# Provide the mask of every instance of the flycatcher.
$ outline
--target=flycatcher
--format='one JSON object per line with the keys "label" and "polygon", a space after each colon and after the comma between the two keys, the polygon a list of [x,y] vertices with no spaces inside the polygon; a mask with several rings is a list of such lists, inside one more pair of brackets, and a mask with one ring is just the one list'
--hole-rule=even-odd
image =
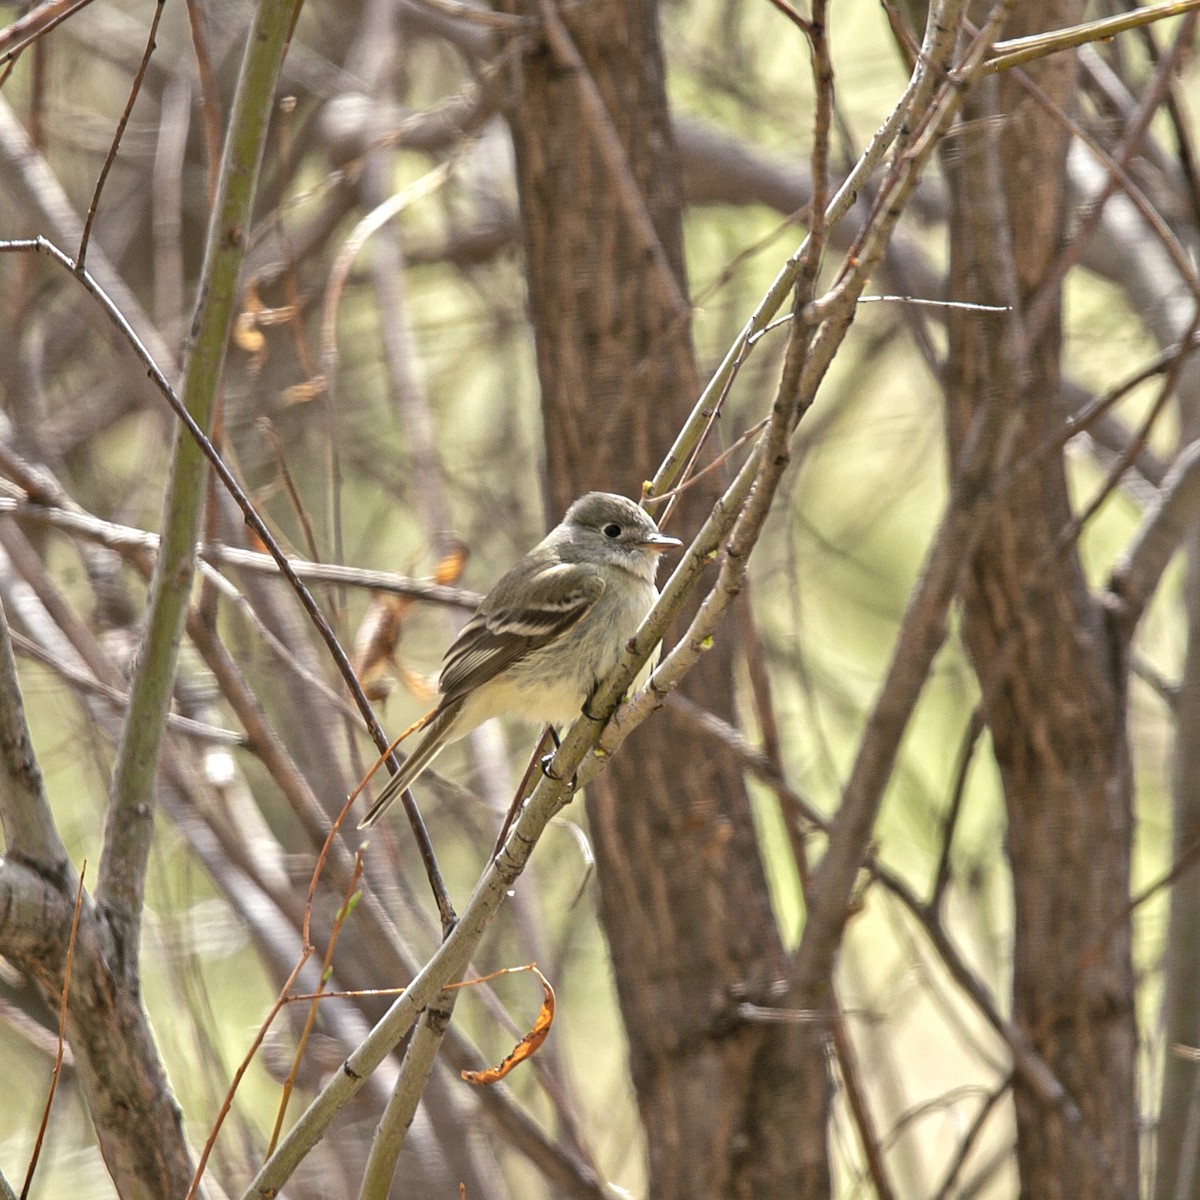
{"label": "flycatcher", "polygon": [[655,582],[659,553],[682,542],[659,532],[654,520],[633,501],[611,493],[592,492],[575,501],[558,526],[499,579],[447,651],[439,681],[439,702],[420,727],[422,736],[398,773],[390,779],[358,828],[373,825],[403,790],[412,784],[446,745],[459,739],[490,718],[507,713],[552,726],[573,720],[601,680],[615,667],[622,650],[658,598]]}

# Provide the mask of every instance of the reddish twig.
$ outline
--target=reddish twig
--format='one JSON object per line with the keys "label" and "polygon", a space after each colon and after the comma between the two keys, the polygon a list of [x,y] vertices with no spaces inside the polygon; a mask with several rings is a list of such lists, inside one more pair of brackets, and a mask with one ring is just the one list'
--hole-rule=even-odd
{"label": "reddish twig", "polygon": [[291,987],[314,952],[314,947],[306,943],[295,966],[282,987],[267,1016],[255,1036],[247,1052],[234,1074],[215,1121],[202,1149],[192,1181],[184,1200],[194,1200],[215,1141],[232,1106],[233,1099],[244,1075],[265,1038],[275,1018],[285,1005]]}
{"label": "reddish twig", "polygon": [[[315,951],[311,938],[311,914],[317,886],[331,847],[352,802],[352,798],[347,800],[330,829],[314,866],[307,891],[303,922],[300,933],[302,946],[301,954],[279,993],[234,1075],[212,1128],[202,1150],[193,1179],[185,1200],[194,1200],[215,1141],[232,1106],[233,1099],[250,1064],[265,1038],[275,1018],[287,1003],[291,1002],[290,989]],[[355,864],[347,894],[352,893],[362,868],[361,848],[356,856]],[[336,937],[334,933],[327,954],[331,954]],[[279,1133],[277,1124],[273,1138]]]}
{"label": "reddish twig", "polygon": [[222,117],[220,99],[212,67],[204,25],[204,15],[197,0],[187,0],[186,5],[190,35],[196,60],[201,96],[202,126],[205,144],[207,209],[211,210],[215,202],[221,153],[221,139]]}
{"label": "reddish twig", "polygon": [[[703,443],[703,438],[698,443],[682,473],[683,482],[668,490],[647,498],[645,504],[652,505],[677,497],[713,471],[721,467],[743,446],[758,435],[767,425],[769,418],[763,418],[740,436],[726,449],[699,471],[693,471],[696,458]],[[662,524],[666,523],[665,515]]]}
{"label": "reddish twig", "polygon": [[[354,868],[346,888],[342,905],[335,916],[323,961],[318,990],[310,996],[310,1009],[298,1042],[291,1068],[283,1086],[277,1115],[266,1152],[267,1157],[273,1152],[278,1140],[308,1039],[314,1026],[325,983],[331,975],[333,953],[346,919],[356,904],[356,890],[363,871],[363,848],[356,852]],[[305,925],[309,923],[313,895],[311,886],[305,914]],[[323,850],[313,877],[314,887],[327,846]],[[346,815],[344,809],[339,821]]]}

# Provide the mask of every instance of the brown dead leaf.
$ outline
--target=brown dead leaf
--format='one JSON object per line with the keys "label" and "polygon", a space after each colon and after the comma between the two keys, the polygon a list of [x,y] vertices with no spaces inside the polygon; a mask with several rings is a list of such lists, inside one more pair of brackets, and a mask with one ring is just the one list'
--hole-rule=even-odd
{"label": "brown dead leaf", "polygon": [[[464,1081],[478,1085],[492,1084],[504,1078],[519,1064],[532,1056],[541,1046],[548,1034],[554,1018],[555,1006],[555,996],[551,985],[534,963],[523,967],[506,969],[495,973],[497,975],[528,970],[536,974],[543,986],[544,998],[534,1025],[500,1064],[482,1071],[461,1071],[461,1077]],[[468,986],[496,977],[493,975],[451,986]]]}
{"label": "brown dead leaf", "polygon": [[371,601],[355,636],[353,658],[355,672],[369,695],[380,677],[386,676],[390,679],[403,620],[411,606],[410,598],[377,592],[372,594]]}
{"label": "brown dead leaf", "polygon": [[424,704],[433,696],[433,689],[425,677],[412,669],[398,656],[398,647],[404,624],[415,602],[411,597],[376,591],[355,636],[353,659],[354,669],[369,697],[374,700],[384,699],[391,692],[397,679],[411,695]]}
{"label": "brown dead leaf", "polygon": [[280,403],[286,407],[309,403],[323,395],[328,387],[324,374],[318,374],[307,380],[284,389],[279,396]]}
{"label": "brown dead leaf", "polygon": [[464,542],[454,540],[449,548],[437,565],[434,572],[434,582],[441,586],[453,586],[459,581],[469,556],[469,551]]}
{"label": "brown dead leaf", "polygon": [[250,356],[249,368],[252,375],[260,372],[266,361],[266,340],[260,329],[261,318],[264,308],[258,293],[256,280],[252,278],[246,285],[243,295],[242,307],[235,320],[232,337],[235,344]]}

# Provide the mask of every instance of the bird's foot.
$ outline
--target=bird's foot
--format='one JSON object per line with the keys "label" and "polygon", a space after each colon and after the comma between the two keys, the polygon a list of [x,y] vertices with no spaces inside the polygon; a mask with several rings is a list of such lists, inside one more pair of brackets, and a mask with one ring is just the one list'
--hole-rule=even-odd
{"label": "bird's foot", "polygon": [[[540,767],[545,778],[555,782],[562,782],[561,777],[555,774],[551,769],[553,764],[554,754],[550,753],[543,756],[540,760]],[[578,784],[577,774],[573,774],[569,782],[571,791],[577,790]],[[559,740],[555,737],[556,746]]]}

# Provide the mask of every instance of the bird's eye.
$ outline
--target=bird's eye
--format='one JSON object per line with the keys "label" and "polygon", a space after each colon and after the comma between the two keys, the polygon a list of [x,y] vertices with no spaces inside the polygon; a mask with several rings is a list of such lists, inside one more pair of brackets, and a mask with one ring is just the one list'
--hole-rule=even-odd
{"label": "bird's eye", "polygon": [[622,531],[621,526],[616,523],[609,523],[603,527],[602,531],[607,538],[614,539],[619,537]]}

